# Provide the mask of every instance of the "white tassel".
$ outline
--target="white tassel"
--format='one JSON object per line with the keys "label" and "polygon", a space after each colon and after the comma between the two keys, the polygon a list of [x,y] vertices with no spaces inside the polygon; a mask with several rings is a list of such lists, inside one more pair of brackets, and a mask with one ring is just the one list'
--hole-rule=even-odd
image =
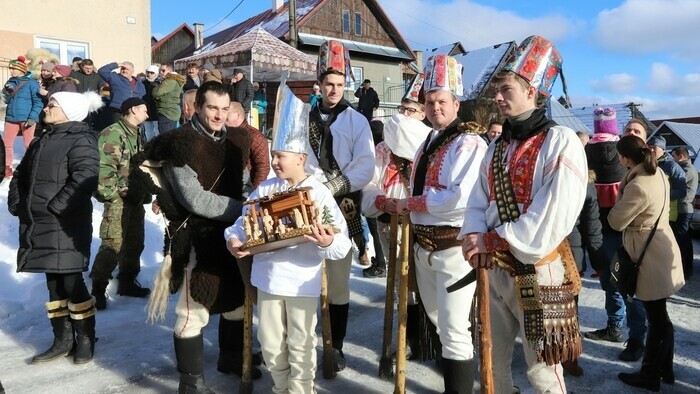
{"label": "white tassel", "polygon": [[169,286],[172,275],[171,271],[172,263],[172,258],[169,251],[168,251],[163,261],[161,268],[156,275],[154,282],[154,288],[150,295],[148,306],[148,317],[147,322],[154,323],[165,319],[165,314],[167,310],[170,292],[169,290]]}

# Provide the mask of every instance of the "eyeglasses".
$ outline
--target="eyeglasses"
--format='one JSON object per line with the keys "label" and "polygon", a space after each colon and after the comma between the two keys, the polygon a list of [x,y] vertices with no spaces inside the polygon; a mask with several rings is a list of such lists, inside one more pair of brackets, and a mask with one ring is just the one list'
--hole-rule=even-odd
{"label": "eyeglasses", "polygon": [[60,107],[58,108],[62,107],[56,103],[49,103],[47,106],[47,108],[51,109],[55,107]]}
{"label": "eyeglasses", "polygon": [[398,106],[397,109],[401,115],[402,114],[407,113],[408,115],[412,115],[419,111],[419,110],[414,108],[402,106]]}

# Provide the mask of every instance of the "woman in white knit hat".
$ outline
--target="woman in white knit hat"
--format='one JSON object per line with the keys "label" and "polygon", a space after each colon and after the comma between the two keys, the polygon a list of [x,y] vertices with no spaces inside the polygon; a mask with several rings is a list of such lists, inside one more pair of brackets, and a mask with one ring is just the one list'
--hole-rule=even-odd
{"label": "woman in white knit hat", "polygon": [[55,337],[52,346],[32,359],[32,363],[46,362],[63,357],[74,351],[74,364],[88,363],[93,357],[95,337],[94,299],[90,295],[83,280],[82,272],[88,269],[92,236],[92,210],[91,195],[97,189],[99,162],[96,133],[83,122],[87,115],[102,106],[101,98],[94,92],[82,93],[58,92],[51,97],[44,111],[47,127],[42,135],[31,143],[16,171],[10,185],[8,204],[9,212],[19,218],[19,248],[17,258],[19,272],[42,273],[46,275],[49,298],[46,306]]}

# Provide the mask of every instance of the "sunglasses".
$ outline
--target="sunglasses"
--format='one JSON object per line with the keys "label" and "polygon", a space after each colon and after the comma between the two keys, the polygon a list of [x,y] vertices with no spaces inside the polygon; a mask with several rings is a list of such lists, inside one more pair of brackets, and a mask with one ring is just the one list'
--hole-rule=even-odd
{"label": "sunglasses", "polygon": [[408,113],[406,114],[411,115],[412,115],[419,111],[419,110],[414,108],[402,106],[398,106],[397,109],[400,114]]}

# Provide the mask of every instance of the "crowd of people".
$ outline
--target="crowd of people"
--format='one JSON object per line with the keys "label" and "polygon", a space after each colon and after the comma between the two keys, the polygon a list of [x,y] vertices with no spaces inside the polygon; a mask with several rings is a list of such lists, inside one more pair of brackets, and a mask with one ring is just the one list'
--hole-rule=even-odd
{"label": "crowd of people", "polygon": [[[326,270],[332,367],[338,373],[348,366],[343,349],[349,323],[352,241],[364,252],[363,223],[365,216],[375,241],[375,256],[363,275],[372,278],[385,277],[392,244],[411,239],[409,270],[416,282],[409,285],[406,332],[410,360],[423,359],[429,346],[442,374],[445,393],[472,393],[476,376],[474,323],[470,317],[477,284],[466,279],[474,269],[488,270],[495,393],[513,393],[512,358],[516,336],[521,336],[529,381],[537,392],[566,392],[564,375],[581,376],[582,338],[623,343],[624,316],[630,331],[621,361],[643,360],[640,372],[618,374],[624,384],[658,391],[661,382],[673,384],[674,330],[665,303],[692,275],[693,251],[688,229],[698,178],[686,148],[677,146],[669,157],[663,136],[650,137],[645,123],[633,118],[619,136],[614,108],[596,108],[593,138],[548,120],[543,106],[561,69],[562,58],[552,43],[539,36],[528,37],[492,78],[499,115],[487,125],[459,120],[462,66],[445,54],[430,57],[392,117],[385,121],[372,118],[380,100],[367,79],[357,91],[358,109],[344,98],[346,77],[351,74],[350,60],[340,40],[323,43],[318,58],[318,83],[306,104],[281,84],[270,142],[264,136],[267,103],[263,89],[237,68],[227,84],[211,63],[187,65],[185,76],[175,73],[171,65],[152,65],[138,78],[131,62],[111,63],[97,69],[89,59],[80,59],[78,69],[46,62],[37,82],[21,57],[10,62],[11,77],[2,90],[8,106],[3,137],[4,177],[11,177],[7,208],[19,221],[18,272],[45,273],[49,297],[45,307],[53,332],[53,344],[31,360],[38,364],[71,355],[75,364],[87,363],[94,357],[96,311],[108,308],[107,286],[118,265],[118,295],[149,299],[148,316],[155,321],[165,315],[169,295],[178,293],[173,341],[181,394],[213,392],[205,385],[202,331],[212,315],[220,314],[218,372],[243,375],[245,291],[256,299],[259,317],[257,333],[261,348],[253,364],[265,362],[274,382],[274,393],[314,393],[319,295]],[[306,226],[306,242],[253,255],[244,245],[254,236],[249,219],[249,202],[297,189],[309,190],[319,215]],[[144,205],[166,217],[163,263],[151,290],[137,281],[144,244]],[[587,261],[593,267],[605,293],[606,328],[581,334],[576,303]],[[635,298],[625,297],[610,283],[611,266],[621,245],[635,261],[642,256]],[[93,197],[105,206],[99,233],[101,243],[90,270],[91,291],[82,276],[90,267]],[[13,142],[21,132],[27,149],[17,168],[12,169]],[[410,239],[391,230],[392,217],[410,221]],[[246,122],[253,107],[260,116],[257,129]],[[251,378],[260,378],[262,371],[253,366]]]}

